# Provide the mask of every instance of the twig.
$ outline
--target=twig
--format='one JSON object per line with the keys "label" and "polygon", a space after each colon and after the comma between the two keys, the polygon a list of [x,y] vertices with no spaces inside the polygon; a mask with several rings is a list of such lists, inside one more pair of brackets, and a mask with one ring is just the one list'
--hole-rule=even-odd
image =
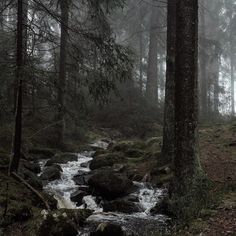
{"label": "twig", "polygon": [[7,214],[8,208],[9,198],[8,194],[9,190],[9,184],[7,181],[6,192],[6,197],[5,208],[3,216],[3,218],[5,218]]}
{"label": "twig", "polygon": [[64,121],[60,120],[62,121],[58,121],[54,123],[50,124],[47,126],[39,130],[35,133],[29,137],[26,138],[29,139],[30,139],[34,137],[40,133],[41,132],[58,124],[62,123]]}

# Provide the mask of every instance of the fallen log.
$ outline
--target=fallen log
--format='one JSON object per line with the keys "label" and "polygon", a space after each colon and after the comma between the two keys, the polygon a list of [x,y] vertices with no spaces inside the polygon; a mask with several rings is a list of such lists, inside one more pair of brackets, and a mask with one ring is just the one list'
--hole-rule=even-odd
{"label": "fallen log", "polygon": [[18,180],[21,182],[35,194],[44,204],[47,210],[50,211],[50,207],[48,203],[42,195],[43,194],[41,194],[28,183],[16,173],[14,172],[10,173]]}

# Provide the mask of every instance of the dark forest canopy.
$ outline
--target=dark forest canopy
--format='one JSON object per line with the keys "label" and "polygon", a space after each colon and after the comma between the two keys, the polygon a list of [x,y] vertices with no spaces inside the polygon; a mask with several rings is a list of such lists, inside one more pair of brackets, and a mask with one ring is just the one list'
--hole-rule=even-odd
{"label": "dark forest canopy", "polygon": [[0,0],[0,235],[58,236],[71,235],[96,236],[111,235],[115,236],[204,235],[235,235],[236,143],[236,103],[235,79],[236,75],[236,0],[5,0]]}

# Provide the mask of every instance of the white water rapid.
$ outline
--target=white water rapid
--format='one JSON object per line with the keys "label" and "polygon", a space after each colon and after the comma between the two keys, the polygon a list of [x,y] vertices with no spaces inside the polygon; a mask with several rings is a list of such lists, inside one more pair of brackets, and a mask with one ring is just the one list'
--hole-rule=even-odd
{"label": "white water rapid", "polygon": [[[94,211],[94,214],[90,216],[87,220],[87,222],[92,224],[107,221],[111,222],[115,222],[122,225],[125,229],[129,228],[134,229],[137,227],[140,228],[140,223],[148,229],[145,230],[149,231],[149,227],[156,227],[157,221],[159,225],[164,223],[166,219],[163,215],[159,215],[151,216],[150,211],[156,204],[159,201],[163,198],[164,192],[165,190],[162,189],[152,188],[151,184],[138,182],[133,182],[137,187],[137,191],[131,194],[137,198],[139,202],[138,203],[143,210],[143,212],[139,213],[128,214],[113,212],[107,213],[103,212],[102,206],[97,205],[95,196],[88,195],[83,198],[83,205],[79,207],[76,206],[76,203],[72,202],[70,198],[71,194],[75,192],[79,187],[73,180],[73,177],[80,171],[86,172],[90,172],[89,167],[81,167],[81,163],[82,164],[89,163],[92,159],[92,154],[95,152],[85,152],[79,153],[77,161],[72,161],[65,164],[60,164],[63,171],[60,180],[56,180],[48,183],[44,188],[44,190],[54,195],[55,198],[58,202],[58,208],[77,209],[85,207]],[[107,148],[107,143],[99,141],[91,146],[98,147]],[[88,235],[89,229],[85,229],[78,234],[84,236]],[[43,169],[46,162],[45,160],[40,163]]]}

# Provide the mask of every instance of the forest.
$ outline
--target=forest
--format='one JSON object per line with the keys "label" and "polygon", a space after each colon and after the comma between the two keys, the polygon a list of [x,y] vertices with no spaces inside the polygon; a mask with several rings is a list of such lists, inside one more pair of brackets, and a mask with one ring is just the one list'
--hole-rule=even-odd
{"label": "forest", "polygon": [[236,236],[236,36],[236,0],[0,0],[0,236]]}

